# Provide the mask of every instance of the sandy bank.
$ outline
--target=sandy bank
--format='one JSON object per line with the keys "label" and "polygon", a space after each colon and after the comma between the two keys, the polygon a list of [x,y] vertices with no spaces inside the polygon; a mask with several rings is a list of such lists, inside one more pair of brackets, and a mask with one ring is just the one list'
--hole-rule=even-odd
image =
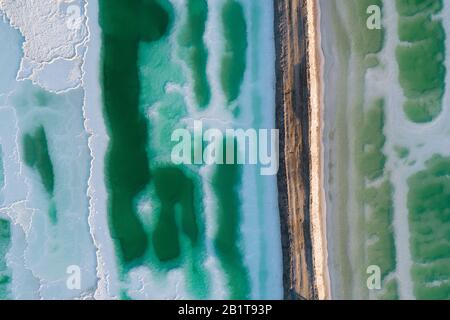
{"label": "sandy bank", "polygon": [[322,113],[321,70],[320,35],[318,31],[318,9],[316,0],[274,0],[275,10],[276,62],[276,108],[277,126],[280,130],[280,170],[278,176],[279,199],[283,256],[283,271],[284,293],[286,299],[325,299],[329,297],[327,261],[322,177],[322,128],[321,119]]}

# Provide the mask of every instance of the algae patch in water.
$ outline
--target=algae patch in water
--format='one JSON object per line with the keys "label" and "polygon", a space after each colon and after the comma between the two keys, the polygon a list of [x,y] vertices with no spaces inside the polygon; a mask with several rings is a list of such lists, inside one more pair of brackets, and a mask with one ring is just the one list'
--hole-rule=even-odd
{"label": "algae patch in water", "polygon": [[[199,228],[198,226],[199,204],[195,202],[195,190],[193,182],[178,168],[172,167],[160,168],[154,171],[153,175],[156,192],[161,204],[158,220],[153,235],[153,243],[156,254],[159,260],[163,262],[180,257],[180,241],[179,230],[189,239],[193,247],[199,243]],[[178,227],[176,216],[178,212],[181,216],[181,225]]]}
{"label": "algae patch in water", "polygon": [[100,22],[102,30],[102,79],[104,110],[108,132],[110,137],[110,144],[106,159],[106,168],[107,186],[109,195],[108,206],[110,228],[121,258],[125,264],[135,262],[143,257],[148,247],[148,240],[147,235],[138,217],[134,203],[135,197],[150,183],[150,173],[146,149],[148,140],[146,117],[139,111],[139,104],[140,84],[138,70],[138,49],[141,41],[154,41],[162,37],[168,31],[169,19],[168,13],[155,1],[100,0]]}
{"label": "algae patch in water", "polygon": [[450,276],[450,245],[449,241],[450,231],[450,158],[436,155],[426,162],[426,169],[411,176],[408,180],[409,190],[407,198],[407,203],[409,211],[410,241],[411,253],[414,264],[411,272],[414,283],[414,292],[417,299],[450,299],[450,284],[448,280]]}
{"label": "algae patch in water", "polygon": [[362,145],[363,149],[362,152],[358,153],[358,161],[361,172],[368,180],[373,180],[382,176],[386,160],[386,157],[382,151],[386,139],[383,132],[384,126],[384,104],[383,100],[379,100],[365,113],[364,125],[360,134],[362,138]]}
{"label": "algae patch in water", "polygon": [[203,40],[208,14],[208,3],[204,0],[189,0],[187,3],[187,20],[180,34],[179,41],[181,48],[182,56],[186,59],[192,71],[194,84],[193,87],[197,102],[200,108],[204,108],[209,104],[211,97],[211,90],[208,81],[206,71],[208,56],[208,52]]}
{"label": "algae patch in water", "polygon": [[[397,297],[397,282],[395,278],[387,278],[396,268],[396,259],[395,242],[393,230],[393,188],[385,168],[386,158],[383,149],[386,139],[384,133],[385,116],[383,99],[377,99],[365,113],[359,130],[358,139],[360,147],[357,157],[358,169],[364,180],[363,189],[358,191],[361,202],[366,213],[362,212],[364,222],[360,231],[365,233],[365,261],[362,268],[364,269],[371,265],[377,265],[381,271],[383,291],[376,296],[380,299],[385,299],[389,297]],[[367,182],[379,182],[369,186]]]}
{"label": "algae patch in water", "polygon": [[37,170],[40,176],[43,186],[48,193],[52,198],[54,191],[54,173],[52,161],[48,149],[48,143],[45,130],[41,125],[33,134],[25,134],[23,138],[23,142],[24,162],[30,167]]}
{"label": "algae patch in water", "polygon": [[239,97],[240,90],[244,77],[246,67],[247,35],[247,29],[244,12],[241,4],[234,0],[227,0],[222,10],[222,22],[224,33],[225,47],[225,51],[222,58],[221,67],[221,81],[222,87],[229,104]]}
{"label": "algae patch in water", "polygon": [[412,1],[397,0],[397,9],[400,15],[398,29],[400,41],[409,43],[397,46],[396,56],[399,67],[399,80],[407,100],[404,105],[404,110],[407,116],[412,122],[425,123],[434,120],[440,113],[442,109],[442,99],[445,88],[445,79],[446,69],[444,65],[445,53],[445,32],[441,20],[432,16],[442,9],[442,1]]}
{"label": "algae patch in water", "polygon": [[[240,238],[241,202],[239,194],[239,188],[242,182],[242,166],[235,164],[226,164],[222,165],[217,165],[211,182],[217,201],[217,231],[214,237],[214,245],[225,273],[230,293],[230,299],[249,299],[250,287],[248,272],[243,262],[243,257],[240,245]],[[224,154],[227,154],[226,143],[224,140]],[[235,157],[237,152],[237,143],[235,140]]]}

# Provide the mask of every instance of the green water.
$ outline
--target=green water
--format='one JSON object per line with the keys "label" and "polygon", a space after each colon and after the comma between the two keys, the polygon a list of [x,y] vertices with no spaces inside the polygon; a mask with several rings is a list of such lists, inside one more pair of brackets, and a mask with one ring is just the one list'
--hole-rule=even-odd
{"label": "green water", "polygon": [[46,91],[36,87],[35,91],[32,96],[31,100],[33,101],[33,105],[39,106],[41,107],[48,106],[52,104],[52,100],[54,100],[54,94],[52,94]]}
{"label": "green water", "polygon": [[[188,168],[184,166],[173,167],[170,162],[170,155],[173,144],[168,138],[174,129],[183,127],[181,121],[187,114],[186,106],[183,97],[177,93],[167,93],[165,87],[168,82],[184,84],[186,80],[179,65],[167,57],[172,55],[174,49],[167,37],[163,37],[158,42],[150,43],[141,43],[139,51],[139,72],[141,85],[148,89],[140,93],[140,110],[144,113],[150,110],[158,114],[158,121],[148,121],[148,144],[147,153],[152,177],[149,194],[153,208],[152,223],[148,231],[152,243],[149,258],[149,264],[155,269],[168,271],[174,268],[182,268],[186,271],[188,288],[193,295],[198,298],[206,298],[209,293],[209,279],[203,267],[205,246],[204,231],[204,215],[202,187],[201,180],[195,168]],[[200,41],[203,37],[192,32],[199,32],[203,36],[206,17],[202,16],[205,21],[200,22],[204,27],[182,30],[179,40],[185,36],[196,39],[188,50],[183,52],[188,43],[183,42],[181,53],[193,52],[203,46]],[[187,11],[188,19],[194,19],[191,15],[204,14],[195,10],[207,10],[203,6],[195,7],[193,3],[188,5]],[[189,65],[193,73],[193,83],[198,83],[198,74],[195,68],[206,68],[206,61],[202,67],[191,60]],[[173,9],[167,1],[160,1],[169,15],[173,16]],[[201,89],[209,90],[209,84]],[[192,20],[189,23],[200,23]],[[198,105],[199,109],[206,106]],[[194,56],[188,55],[188,60]]]}
{"label": "green water", "polygon": [[382,151],[386,139],[383,133],[384,125],[384,104],[382,100],[378,100],[365,114],[364,124],[361,132],[363,151],[357,155],[360,169],[363,176],[371,181],[375,180],[383,175],[386,158]]}
{"label": "green water", "polygon": [[[359,231],[364,233],[365,242],[369,239],[377,239],[365,245],[365,261],[362,268],[364,269],[371,265],[376,265],[380,268],[384,291],[376,297],[380,299],[388,299],[397,297],[397,284],[395,278],[387,281],[387,277],[396,270],[396,261],[395,242],[392,223],[393,221],[393,199],[392,201],[393,188],[389,180],[389,176],[385,169],[386,160],[386,156],[383,151],[386,140],[384,133],[385,120],[384,103],[384,99],[378,99],[367,110],[364,114],[362,125],[358,134],[357,144],[360,148],[356,156],[358,170],[364,180],[362,189],[354,191],[358,194],[358,199],[369,212],[364,219],[364,224]],[[367,186],[367,182],[375,182],[380,181],[379,185],[373,186]],[[364,215],[363,208],[360,213]]]}
{"label": "green water", "polygon": [[209,278],[203,266],[204,258],[205,242],[202,196],[201,190],[202,186],[198,176],[192,172],[188,174],[179,167],[158,167],[152,171],[154,192],[152,203],[156,206],[153,226],[151,233],[153,248],[156,260],[151,259],[153,267],[163,270],[167,270],[184,266],[187,273],[187,284],[190,291],[198,298],[207,298],[209,293]]}
{"label": "green water", "polygon": [[[219,257],[221,265],[225,272],[228,286],[230,291],[230,299],[248,299],[250,295],[250,285],[248,271],[244,265],[240,243],[241,201],[239,197],[239,191],[242,181],[242,167],[237,165],[218,165],[212,179],[212,185],[217,201],[217,211],[216,209],[218,228],[214,240],[214,245]],[[243,6],[236,0],[226,0],[221,12],[225,50],[222,57],[220,74],[222,89],[229,104],[237,99],[240,93],[247,62],[247,26]],[[232,147],[224,143],[224,153],[230,152]],[[238,115],[240,109],[234,109],[234,116]],[[235,146],[234,154],[237,154],[237,146]],[[237,162],[237,155],[234,163]]]}
{"label": "green water", "polygon": [[361,54],[365,56],[364,58],[371,58],[367,55],[379,53],[383,47],[384,39],[384,29],[375,29],[371,30],[367,28],[367,8],[371,5],[376,5],[383,9],[383,4],[381,0],[353,0],[347,3],[352,11],[353,24],[352,33],[352,40],[355,51],[356,49]]}
{"label": "green water", "polygon": [[[217,199],[217,218],[218,228],[214,238],[214,244],[220,259],[222,267],[225,271],[231,299],[248,299],[250,292],[250,285],[247,271],[242,261],[242,252],[239,246],[240,240],[239,225],[240,227],[240,207],[239,188],[242,183],[241,172],[242,166],[234,164],[235,165],[218,165],[215,170],[212,180],[212,186],[215,192]],[[226,155],[227,149],[231,151],[232,146],[224,146],[224,152]]]}
{"label": "green water", "polygon": [[[32,134],[28,133],[23,136],[23,156],[25,164],[37,171],[40,177],[43,186],[51,199],[54,195],[55,187],[55,178],[52,160],[48,148],[48,142],[45,130],[43,126],[41,126]],[[53,224],[57,224],[57,212],[55,204],[51,201],[48,212],[50,220]]]}
{"label": "green water", "polygon": [[419,123],[430,122],[438,116],[442,109],[442,98],[445,88],[445,76],[446,72],[444,64],[445,52],[445,33],[440,19],[436,19],[432,16],[442,10],[442,1],[413,1],[397,0],[397,9],[400,15],[399,22],[399,39],[410,44],[398,46],[396,54],[399,67],[399,80],[405,95],[409,99],[405,102],[404,109],[407,116],[411,121]]}
{"label": "green water", "polygon": [[5,257],[9,249],[11,241],[11,236],[10,225],[9,221],[0,218],[0,300],[7,299],[9,298],[9,291],[10,293],[9,284],[11,279],[11,275],[6,265],[6,261]]}
{"label": "green water", "polygon": [[412,18],[409,17],[407,18],[404,17],[400,18],[398,27],[399,37],[400,41],[413,42],[421,41],[436,37],[441,39],[445,37],[445,32],[443,28],[442,23],[438,20],[432,20],[430,15],[422,15]]}
{"label": "green water", "polygon": [[[166,59],[172,55],[175,49],[168,37],[163,37],[156,42],[141,43],[139,50],[139,77],[141,85],[147,89],[140,93],[140,109],[142,113],[152,112],[158,115],[158,121],[148,120],[148,143],[147,152],[152,178],[148,192],[153,207],[152,222],[147,231],[152,243],[147,259],[150,266],[155,270],[169,271],[175,268],[183,268],[186,273],[187,288],[196,298],[207,298],[209,293],[209,277],[203,266],[205,255],[204,215],[202,185],[201,179],[198,173],[198,168],[182,166],[173,167],[170,158],[171,151],[174,144],[169,140],[174,129],[184,127],[182,119],[187,116],[187,109],[183,95],[175,92],[166,93],[166,86],[168,82],[184,85],[187,80],[178,64],[171,59]],[[176,35],[181,48],[180,52],[181,56],[187,53],[196,51],[201,44],[196,42],[190,43],[192,47],[187,48],[187,42],[180,43],[180,39],[187,36],[200,41],[202,37],[191,32],[199,32],[203,35],[204,31],[204,27],[185,30],[181,29],[181,34]],[[194,83],[198,83],[198,73],[194,70],[200,65],[193,63],[187,63],[191,69]],[[166,1],[160,1],[161,4],[169,14],[170,18],[174,16],[173,7]],[[187,6],[187,19],[192,19],[191,14],[200,13],[193,9],[207,9],[201,6],[196,8]],[[209,91],[209,85],[202,88]],[[206,107],[197,104],[198,109]],[[193,56],[187,54],[188,59]]]}
{"label": "green water", "polygon": [[200,108],[206,107],[210,101],[211,97],[211,90],[207,78],[206,69],[208,54],[206,47],[203,41],[203,39],[208,12],[208,5],[206,0],[187,0],[187,20],[181,31],[179,39],[180,44],[182,47],[182,54],[188,62],[193,74],[194,82],[194,91],[197,102]]}
{"label": "green water", "polygon": [[[393,212],[393,206],[391,196],[393,192],[391,184],[388,180],[384,180],[379,186],[373,187],[365,187],[362,197],[365,205],[369,207],[371,212],[366,219],[366,237],[370,239],[375,237],[379,240],[367,247],[367,265],[376,265],[380,266],[383,279],[391,272],[395,270],[395,250],[392,226]],[[382,100],[378,100],[374,104],[365,114],[362,136],[363,150],[360,154],[359,163],[359,169],[364,178],[372,182],[383,177],[386,159],[386,157],[382,151],[386,140],[383,132],[385,119],[384,118],[384,104]]]}
{"label": "green water", "polygon": [[[383,30],[370,30],[366,27],[367,19],[366,11],[369,5],[377,5],[383,8],[382,1],[341,1],[342,6],[352,18],[351,22],[335,16],[333,23],[337,36],[336,45],[339,49],[338,56],[342,64],[343,79],[352,73],[352,80],[348,87],[340,83],[337,90],[338,108],[336,112],[336,132],[330,132],[330,138],[335,139],[338,146],[335,160],[331,166],[336,166],[336,175],[338,195],[336,201],[337,215],[335,219],[339,253],[331,254],[338,281],[339,292],[333,292],[335,297],[349,299],[353,298],[364,299],[370,298],[383,299],[399,298],[396,278],[391,276],[396,268],[396,256],[392,222],[393,218],[392,187],[389,178],[389,173],[385,168],[387,158],[384,150],[386,138],[384,133],[385,121],[384,98],[379,96],[369,100],[364,97],[366,71],[381,65],[377,54],[383,49],[385,36]],[[366,284],[367,276],[367,266],[376,265],[381,269],[382,290],[375,292],[369,291]],[[351,53],[355,58],[349,66],[348,61]],[[338,2],[327,10],[333,10],[333,6],[340,6]],[[349,168],[355,171],[349,176]],[[349,129],[349,122],[353,127]],[[351,28],[350,34],[347,28]]]}
{"label": "green water", "polygon": [[147,185],[150,181],[150,173],[146,151],[148,139],[147,134],[147,124],[145,118],[139,111],[139,99],[140,87],[138,71],[138,50],[140,41],[154,41],[161,37],[167,30],[169,21],[167,13],[154,1],[101,0],[99,21],[102,29],[102,80],[104,107],[104,112],[111,141],[106,160],[106,169],[107,185],[109,196],[109,217],[111,233],[116,240],[120,258],[126,264],[135,262],[144,256],[148,246],[147,234],[137,216],[134,204],[134,199]]}
{"label": "green water", "polygon": [[[193,183],[179,168],[173,167],[167,168],[159,168],[153,171],[155,190],[161,206],[157,219],[158,221],[153,232],[153,243],[156,254],[158,258],[161,262],[179,258],[181,252],[179,231],[186,236],[194,247],[197,245],[200,239],[197,217],[199,214],[194,194],[196,191]],[[179,215],[180,229],[177,224],[177,215]]]}
{"label": "green water", "polygon": [[39,174],[43,185],[48,194],[52,197],[54,192],[54,174],[52,160],[51,160],[48,148],[48,143],[45,130],[43,126],[41,126],[32,134],[24,134],[23,140],[24,162],[30,167],[35,169]]}
{"label": "green water", "polygon": [[450,285],[447,281],[450,277],[450,245],[449,241],[450,233],[450,182],[448,178],[450,174],[450,159],[435,154],[426,164],[426,169],[415,174],[408,179],[409,188],[408,197],[411,254],[414,262],[411,272],[414,284],[414,294],[419,299],[450,299]]}
{"label": "green water", "polygon": [[[204,183],[209,184],[212,189],[214,205],[213,213],[218,230],[211,239],[225,277],[229,297],[243,299],[250,297],[250,281],[243,257],[240,232],[241,218],[241,200],[238,196],[242,177],[241,167],[225,165],[216,167],[211,181],[203,179],[199,173],[200,166],[172,166],[170,156],[174,143],[169,140],[174,129],[186,127],[182,119],[189,117],[185,97],[177,91],[167,91],[168,83],[183,86],[190,80],[194,91],[196,107],[200,109],[206,108],[211,99],[212,91],[206,73],[208,54],[204,41],[208,5],[206,1],[194,0],[186,1],[186,18],[173,38],[175,10],[167,0],[137,1],[102,0],[100,4],[100,23],[102,30],[102,79],[104,114],[110,141],[106,159],[105,174],[107,178],[109,227],[119,256],[121,277],[125,280],[131,267],[142,265],[148,266],[157,278],[163,281],[170,270],[182,268],[185,273],[187,290],[196,298],[209,298],[211,291],[211,279],[205,268],[206,240]],[[224,28],[225,50],[221,63],[221,89],[230,103],[239,97],[246,66],[247,34],[243,8],[238,1],[227,1],[221,9],[222,24]],[[147,202],[151,203],[151,217],[144,224],[139,205]],[[175,52],[186,63],[193,78],[186,75],[178,62],[171,58]],[[123,298],[130,298],[125,289]]]}
{"label": "green water", "polygon": [[397,155],[400,159],[404,159],[408,158],[409,154],[410,154],[410,150],[406,147],[399,146],[395,146],[394,148]]}
{"label": "green water", "polygon": [[[420,299],[450,299],[450,237],[450,187],[448,177],[450,173],[450,158],[435,155],[423,168],[420,164],[426,142],[419,144],[409,143],[400,131],[405,128],[388,127],[393,119],[385,119],[393,111],[385,109],[383,101],[390,101],[391,96],[374,96],[369,86],[380,79],[372,74],[367,74],[369,68],[377,68],[376,72],[389,74],[392,70],[378,56],[384,45],[383,31],[370,31],[365,26],[367,5],[382,3],[373,1],[340,1],[348,5],[344,10],[337,3],[334,7],[340,14],[333,15],[333,36],[325,39],[337,38],[335,45],[339,52],[329,52],[338,58],[342,80],[332,86],[336,94],[330,98],[332,122],[330,131],[325,131],[336,143],[330,150],[330,180],[336,187],[337,192],[327,196],[336,204],[331,221],[336,223],[331,234],[337,230],[337,253],[330,251],[330,261],[336,273],[334,296],[338,298],[359,298],[396,299],[408,296],[409,284],[398,281],[409,281],[404,272],[411,272],[414,292],[410,295]],[[443,8],[443,0],[430,1],[396,0],[396,7],[398,14],[398,45],[396,52],[401,89],[407,99],[403,106],[388,106],[402,108],[410,122],[423,123],[435,120],[442,110],[442,98],[445,91],[445,28],[440,14]],[[401,170],[410,171],[415,163],[420,171],[409,177],[407,203],[410,235],[409,242],[413,264],[411,270],[401,270],[399,260],[406,258],[403,252],[397,252],[404,244],[401,238],[396,249],[394,226],[394,208],[403,205],[394,196],[400,196],[403,190]],[[368,291],[366,285],[366,268],[370,265],[380,266],[382,279],[382,291]],[[446,133],[439,130],[429,136],[434,139]],[[387,89],[386,94],[395,95],[394,89]],[[401,210],[395,217],[401,221],[403,215]],[[390,24],[391,20],[384,17],[383,24]],[[333,5],[326,5],[327,10],[333,10]]]}
{"label": "green water", "polygon": [[396,0],[397,11],[400,15],[405,16],[412,16],[418,13],[427,12],[436,13],[442,9],[443,1],[441,0]]}
{"label": "green water", "polygon": [[371,213],[367,221],[367,227],[366,229],[368,238],[377,237],[378,241],[368,247],[367,251],[368,259],[368,265],[378,265],[381,270],[383,279],[392,272],[395,271],[396,263],[394,237],[392,225],[393,215],[393,206],[392,199],[393,189],[389,181],[385,181],[378,187],[372,187],[365,189],[364,195],[365,203],[371,208]]}
{"label": "green water", "polygon": [[[366,268],[371,265],[376,265],[380,267],[382,279],[382,291],[372,295],[378,299],[393,299],[398,298],[397,280],[395,278],[387,279],[396,268],[396,259],[395,244],[392,224],[393,220],[392,186],[389,180],[389,174],[385,168],[387,158],[383,150],[386,140],[384,132],[385,122],[384,98],[380,97],[370,102],[364,102],[364,87],[360,87],[359,104],[353,109],[356,130],[355,149],[355,159],[358,172],[355,179],[357,188],[351,192],[355,192],[360,215],[357,225],[360,241],[364,243],[356,252],[361,258],[354,260],[357,266],[356,270],[360,270],[356,282],[361,284],[355,287],[354,296],[358,298],[358,291],[367,298],[369,293],[365,284],[367,277]],[[383,28],[379,30],[369,30],[364,26],[366,17],[365,11],[369,5],[376,5],[383,9],[383,3],[379,1],[357,1],[355,12],[359,23],[351,28],[356,31],[352,38],[354,47],[361,55],[360,59],[362,66],[358,71],[361,83],[364,83],[364,79],[367,69],[380,66],[377,55],[383,48],[385,36]],[[379,182],[374,186],[368,186],[370,182]],[[356,289],[362,287],[361,292]]]}
{"label": "green water", "polygon": [[221,17],[224,31],[225,51],[222,58],[221,67],[221,82],[223,90],[229,103],[233,102],[239,96],[240,90],[243,80],[246,67],[246,52],[248,44],[247,43],[246,33],[247,28],[243,9],[240,3],[235,0],[227,0],[222,10]]}

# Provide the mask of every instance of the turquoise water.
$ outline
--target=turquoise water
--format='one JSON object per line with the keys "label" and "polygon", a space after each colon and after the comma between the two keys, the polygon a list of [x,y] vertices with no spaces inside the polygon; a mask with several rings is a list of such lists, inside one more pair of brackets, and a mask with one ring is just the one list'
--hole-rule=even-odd
{"label": "turquoise water", "polygon": [[[273,255],[268,254],[264,230],[269,230],[272,237],[277,237],[278,224],[266,225],[266,219],[272,221],[278,217],[275,192],[265,199],[258,197],[251,186],[258,184],[258,178],[251,173],[258,168],[243,168],[233,165],[219,165],[215,167],[200,165],[173,165],[170,157],[174,143],[169,138],[176,128],[192,128],[192,119],[204,119],[204,127],[213,127],[222,121],[241,123],[252,126],[269,128],[274,125],[274,109],[269,100],[267,111],[258,110],[261,99],[273,97],[273,72],[268,78],[269,91],[258,84],[258,71],[268,54],[274,56],[272,39],[263,35],[261,16],[262,12],[270,18],[272,10],[248,1],[200,1],[196,0],[178,1],[157,0],[128,2],[130,1],[100,1],[100,24],[103,32],[102,61],[104,115],[111,140],[106,160],[106,171],[109,200],[109,224],[120,263],[120,276],[124,283],[132,281],[129,275],[137,268],[153,277],[157,283],[170,283],[171,274],[178,272],[184,276],[174,281],[184,288],[182,297],[247,299],[261,297],[281,298],[281,260],[279,243],[269,247]],[[259,182],[259,196],[273,190],[276,181],[274,177]],[[244,232],[244,216],[256,222],[256,232]],[[252,91],[242,91],[252,83],[245,79],[246,70],[251,72],[254,83]],[[135,21],[124,29],[116,27],[118,21],[127,21],[131,19]],[[248,60],[249,40],[261,49],[253,48],[249,65]],[[153,295],[173,294],[168,286]],[[138,298],[123,287],[123,298]],[[244,176],[251,174],[251,185],[243,184]],[[250,199],[242,199],[248,187],[252,195]],[[264,207],[263,201],[272,198],[273,205]],[[248,256],[249,243],[256,253]]]}
{"label": "turquoise water", "polygon": [[[7,254],[10,244],[10,238],[11,238],[9,222],[6,220],[0,218],[0,300],[9,298],[9,294],[10,272],[6,266],[6,262],[5,255]],[[2,196],[2,190],[4,187],[4,178],[2,154],[2,149],[0,145],[0,205],[4,204],[3,203]]]}
{"label": "turquoise water", "polygon": [[223,90],[229,103],[235,100],[239,95],[246,66],[246,61],[247,39],[244,35],[247,33],[247,27],[242,6],[235,0],[227,0],[222,10],[221,15],[224,33],[225,48],[225,52],[223,53],[221,69],[221,79]]}
{"label": "turquoise water", "polygon": [[[0,22],[0,38],[5,44],[0,54],[2,69],[0,76],[0,141],[2,153],[0,201],[0,298],[17,299],[72,299],[80,296],[82,292],[92,291],[96,284],[96,256],[88,221],[89,208],[88,185],[91,159],[83,111],[84,91],[81,87],[58,93],[45,89],[28,79],[19,81],[19,71],[25,54],[23,49],[26,41],[19,28],[12,27],[2,14]],[[71,290],[66,284],[68,266],[79,267],[82,272],[82,281],[78,290]]]}
{"label": "turquoise water", "polygon": [[10,293],[9,285],[11,277],[10,270],[7,268],[5,256],[9,250],[11,238],[10,225],[8,221],[0,218],[0,300],[10,298]]}
{"label": "turquoise water", "polygon": [[206,24],[208,12],[208,5],[206,0],[189,0],[186,5],[187,7],[187,13],[186,22],[182,29],[179,36],[180,50],[180,55],[185,59],[191,70],[194,83],[193,89],[199,108],[204,108],[209,104],[211,97],[211,89],[207,78],[206,67],[207,69],[208,52],[203,40]]}
{"label": "turquoise water", "polygon": [[[11,54],[19,54],[20,50],[21,40],[17,33],[10,27],[3,14],[0,12],[0,39],[5,43],[10,43],[7,49],[1,50],[0,55],[0,68],[2,71],[0,74],[0,107],[4,105],[2,95],[8,93],[14,86],[14,79],[16,70],[20,61],[18,58],[14,59],[9,58]],[[11,279],[12,277],[11,270],[7,265],[7,261],[6,256],[11,247],[11,228],[9,219],[4,215],[0,215],[0,300],[9,299],[14,298],[11,294]],[[5,154],[3,143],[5,143],[0,134],[0,208],[3,208],[5,204],[5,196],[4,192],[7,186],[6,182],[5,163],[5,157],[9,156]]]}

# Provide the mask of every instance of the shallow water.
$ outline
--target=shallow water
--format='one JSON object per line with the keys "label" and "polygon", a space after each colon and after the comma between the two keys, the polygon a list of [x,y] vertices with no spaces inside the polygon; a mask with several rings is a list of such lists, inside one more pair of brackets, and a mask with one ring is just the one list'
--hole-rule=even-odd
{"label": "shallow water", "polygon": [[[447,102],[448,60],[446,56],[448,25],[445,20],[449,13],[447,3],[440,1],[399,1],[394,2],[384,1],[337,1],[335,6],[321,3],[321,7],[331,19],[327,21],[322,20],[322,34],[328,43],[324,45],[325,61],[325,137],[326,159],[328,223],[334,227],[328,229],[332,294],[335,298],[378,299],[448,299],[448,276],[445,271],[447,263],[447,241],[448,217],[445,213],[450,206],[447,195],[448,117]],[[381,30],[369,30],[366,26],[366,8],[373,3],[381,7],[383,16]],[[368,281],[374,266],[380,271],[381,289],[371,289]],[[333,36],[324,34],[332,31]]]}

